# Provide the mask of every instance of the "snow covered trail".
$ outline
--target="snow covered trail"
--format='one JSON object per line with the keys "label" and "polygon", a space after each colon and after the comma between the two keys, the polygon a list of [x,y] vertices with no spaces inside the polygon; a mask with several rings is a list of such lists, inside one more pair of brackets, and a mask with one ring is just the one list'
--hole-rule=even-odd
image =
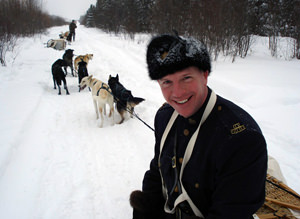
{"label": "snow covered trail", "polygon": [[[130,120],[121,125],[109,126],[109,118],[105,118],[104,128],[98,128],[90,92],[86,89],[79,94],[78,89],[78,78],[73,77],[69,74],[67,78],[68,87],[71,94],[67,97],[63,88],[61,96],[57,95],[57,90],[54,90],[51,72],[51,64],[57,59],[62,57],[63,52],[44,47],[41,43],[55,37],[54,33],[59,33],[61,28],[52,28],[48,36],[42,36],[42,39],[27,39],[21,46],[22,53],[14,63],[16,67],[8,75],[10,83],[5,83],[1,93],[9,96],[10,102],[2,108],[2,116],[8,116],[11,122],[11,127],[0,128],[12,139],[3,139],[7,144],[2,152],[0,188],[0,212],[5,214],[5,218],[105,218],[116,218],[120,215],[125,218],[129,218],[131,214],[128,198],[131,190],[140,188],[143,172],[149,165],[141,165],[137,167],[136,164],[146,163],[141,161],[148,157],[149,162],[153,152],[153,142],[145,142],[145,135],[153,135],[152,131],[135,119]],[[112,43],[108,44],[104,41],[109,39],[106,34],[101,33],[106,39],[101,40],[101,34],[97,34],[98,39],[94,36],[96,29],[91,34],[89,28],[83,31],[79,28],[77,34],[77,40],[67,47],[74,49],[75,54],[94,53],[94,59],[90,62],[89,71],[96,77],[106,82],[109,74],[118,73],[123,81],[134,76],[134,72],[123,78],[124,68],[132,57],[134,63],[138,63],[137,58],[144,59],[138,56],[128,56],[131,52],[124,51]],[[149,113],[148,123],[152,123],[155,105]],[[138,114],[140,109],[147,112],[146,107],[135,107]],[[145,133],[137,136],[135,129],[143,131]],[[122,56],[126,57],[123,63],[119,64]],[[143,72],[142,76],[147,79],[147,74]],[[140,96],[145,96],[145,92],[140,92]],[[116,112],[116,122],[120,118]],[[105,54],[105,50],[112,51]],[[147,145],[149,150],[144,150]],[[133,94],[138,93],[133,90]],[[135,82],[134,78],[131,83]]]}
{"label": "snow covered trail", "polygon": [[[64,88],[60,96],[53,88],[51,69],[52,63],[62,56],[64,52],[44,47],[44,43],[51,39],[57,39],[59,33],[68,30],[67,26],[50,28],[48,33],[39,37],[21,39],[15,51],[9,54],[7,67],[0,67],[0,137],[1,141],[0,158],[0,217],[8,219],[30,219],[34,218],[53,219],[131,218],[132,211],[128,200],[131,190],[141,189],[142,179],[154,152],[154,133],[136,118],[128,119],[122,124],[110,126],[110,118],[104,118],[104,128],[99,128],[90,92],[86,89],[78,93],[78,78],[68,74],[67,79],[70,95],[66,95]],[[300,62],[295,60],[288,62],[274,59],[264,55],[265,49],[258,48],[258,53],[244,60],[239,59],[233,64],[229,61],[219,61],[215,64],[208,83],[217,93],[236,102],[252,114],[262,128],[267,140],[269,153],[279,161],[289,185],[299,193],[300,189],[299,183],[300,141],[298,134],[300,120],[298,115],[300,108]],[[153,128],[153,121],[156,111],[164,101],[158,85],[148,77],[145,59],[146,47],[150,36],[139,34],[134,41],[122,36],[110,35],[96,29],[89,29],[79,25],[76,32],[76,41],[66,47],[73,49],[76,55],[94,53],[94,58],[89,62],[88,72],[106,83],[110,75],[119,74],[121,83],[135,95],[147,99],[135,108],[136,113]],[[120,121],[120,116],[115,112],[115,122]]]}

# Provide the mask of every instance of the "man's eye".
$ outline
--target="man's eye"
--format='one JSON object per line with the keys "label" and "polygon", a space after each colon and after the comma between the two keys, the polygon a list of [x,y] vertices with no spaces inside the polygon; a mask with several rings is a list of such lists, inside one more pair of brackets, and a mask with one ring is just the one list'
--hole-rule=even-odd
{"label": "man's eye", "polygon": [[163,81],[163,84],[166,85],[170,84],[172,82],[170,81]]}
{"label": "man's eye", "polygon": [[192,78],[191,76],[186,76],[185,75],[184,80],[188,80]]}

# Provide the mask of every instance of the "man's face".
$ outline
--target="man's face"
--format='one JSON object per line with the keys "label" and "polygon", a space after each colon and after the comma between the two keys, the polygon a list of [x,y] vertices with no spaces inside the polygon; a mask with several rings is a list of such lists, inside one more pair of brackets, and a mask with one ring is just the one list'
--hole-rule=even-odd
{"label": "man's face", "polygon": [[180,71],[173,73],[175,74],[170,74],[158,80],[160,86],[164,97],[167,102],[181,115],[186,118],[191,116],[199,110],[203,104],[207,96],[208,91],[207,84],[208,71],[204,72],[200,71],[197,67],[190,67]]}

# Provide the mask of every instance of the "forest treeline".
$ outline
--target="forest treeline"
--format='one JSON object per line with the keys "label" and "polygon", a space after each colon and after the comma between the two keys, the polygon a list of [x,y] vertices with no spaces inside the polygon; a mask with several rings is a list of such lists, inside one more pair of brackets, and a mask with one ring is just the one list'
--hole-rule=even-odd
{"label": "forest treeline", "polygon": [[5,55],[7,51],[11,51],[14,48],[17,38],[21,36],[30,36],[34,35],[38,33],[43,33],[48,28],[54,26],[63,25],[67,22],[62,18],[48,15],[47,13],[43,12],[41,6],[37,0],[0,0],[0,63],[5,66]]}
{"label": "forest treeline", "polygon": [[97,0],[96,5],[91,5],[87,11],[86,15],[81,18],[81,22],[89,27],[98,27],[108,32],[129,34],[132,38],[137,33],[148,33],[152,34],[163,33],[171,33],[173,29],[178,31],[180,35],[188,36],[192,36],[204,42],[215,59],[217,58],[220,53],[232,56],[234,61],[236,56],[245,57],[250,49],[253,35],[265,36],[269,37],[269,47],[273,56],[277,55],[277,41],[278,37],[289,37],[293,39],[292,41],[293,54],[291,58],[296,58],[300,59],[300,0],[208,0]]}
{"label": "forest treeline", "polygon": [[[204,42],[207,46],[212,57],[216,59],[221,52],[224,55],[231,56],[234,62],[235,56],[246,57],[251,46],[253,35],[265,36],[269,37],[269,48],[273,56],[277,55],[279,37],[290,37],[291,39],[289,47],[293,50],[290,58],[296,58],[300,59],[300,19],[298,18],[300,13],[300,0],[207,0],[97,0],[96,5],[91,5],[86,14],[79,21],[87,26],[100,28],[105,31],[118,34],[123,33],[127,34],[133,38],[135,34],[140,33],[156,34],[163,33],[170,33],[175,29],[180,35],[187,36],[192,36]],[[39,33],[43,33],[48,27],[68,24],[62,17],[51,16],[43,11],[39,0],[0,0],[0,63],[5,66],[5,54],[14,48],[17,37],[22,36],[30,36]]]}

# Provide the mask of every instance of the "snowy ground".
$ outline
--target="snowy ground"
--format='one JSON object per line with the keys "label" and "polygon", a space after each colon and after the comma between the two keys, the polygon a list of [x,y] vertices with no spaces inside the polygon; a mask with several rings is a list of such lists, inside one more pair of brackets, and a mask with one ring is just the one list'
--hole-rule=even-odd
{"label": "snowy ground", "polygon": [[[142,178],[153,155],[154,139],[153,132],[136,118],[126,120],[123,124],[111,126],[109,117],[105,119],[103,128],[98,128],[90,92],[86,90],[78,93],[78,78],[68,75],[67,79],[70,95],[66,97],[64,89],[60,97],[53,88],[52,76],[50,71],[52,63],[63,55],[63,51],[58,51],[51,48],[45,48],[44,44],[50,39],[58,38],[59,32],[67,30],[67,26],[50,28],[48,34],[39,37],[22,39],[14,52],[10,53],[7,59],[7,67],[0,67],[0,137],[1,141],[0,160],[0,217],[7,219],[30,219],[35,218],[52,219],[131,218],[131,208],[128,201],[131,190],[141,189]],[[244,108],[257,120],[267,140],[269,154],[277,159],[289,185],[300,194],[300,169],[300,139],[299,135],[300,125],[300,62],[296,60],[287,61],[270,57],[265,38],[258,38],[251,54],[245,59],[238,59],[232,64],[230,59],[219,58],[218,62],[213,62],[213,71],[209,79],[209,85],[218,94],[233,101]],[[145,51],[149,36],[138,36],[134,41],[122,37],[106,34],[99,30],[85,28],[79,25],[75,42],[66,47],[74,49],[76,55],[94,53],[94,58],[88,65],[89,73],[101,80],[107,82],[109,75],[119,74],[121,82],[136,96],[142,97],[147,100],[136,107],[136,113],[152,127],[155,113],[164,101],[158,85],[148,78],[145,60]],[[120,117],[116,115],[114,120],[119,121]]]}

